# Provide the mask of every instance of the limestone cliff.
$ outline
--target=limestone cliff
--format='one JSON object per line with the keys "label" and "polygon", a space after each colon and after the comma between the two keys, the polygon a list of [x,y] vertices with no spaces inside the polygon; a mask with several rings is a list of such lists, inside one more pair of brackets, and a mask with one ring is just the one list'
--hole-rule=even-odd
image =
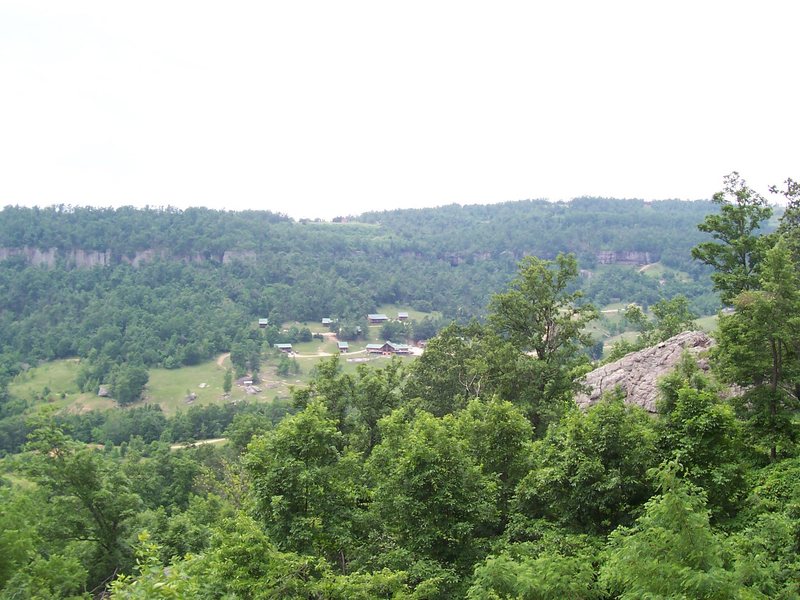
{"label": "limestone cliff", "polygon": [[619,386],[625,394],[626,402],[639,405],[649,412],[655,413],[658,396],[657,380],[672,371],[678,363],[685,350],[696,356],[713,346],[713,340],[702,331],[689,331],[677,335],[655,346],[631,353],[614,362],[603,366],[587,374],[583,382],[589,391],[576,396],[576,403],[583,409],[596,403],[605,391],[610,391]]}

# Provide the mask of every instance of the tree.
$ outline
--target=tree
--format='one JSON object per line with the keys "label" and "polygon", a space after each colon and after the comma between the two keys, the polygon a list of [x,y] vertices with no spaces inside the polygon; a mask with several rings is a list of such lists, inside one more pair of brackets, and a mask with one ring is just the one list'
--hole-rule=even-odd
{"label": "tree", "polygon": [[558,531],[555,535],[546,531],[539,540],[511,545],[498,554],[490,556],[475,568],[473,582],[466,596],[468,600],[511,600],[526,599],[559,600],[563,598],[574,600],[596,600],[604,597],[598,583],[594,565],[598,561],[597,551],[586,542],[585,537]]}
{"label": "tree", "polygon": [[572,291],[572,286],[579,275],[575,255],[559,254],[554,262],[528,256],[520,263],[518,276],[510,283],[508,291],[497,294],[491,298],[489,320],[498,333],[507,338],[519,352],[531,357],[525,366],[527,381],[526,397],[522,400],[532,421],[537,427],[547,420],[547,413],[569,401],[576,388],[575,368],[589,361],[583,350],[593,344],[591,336],[585,329],[587,324],[598,316],[596,309],[590,304],[578,304],[583,294],[579,291]]}
{"label": "tree", "polygon": [[111,375],[112,381],[112,396],[116,399],[118,403],[123,405],[132,403],[140,399],[143,391],[149,379],[149,374],[147,369],[141,365],[124,364],[115,368]]}
{"label": "tree", "polygon": [[477,540],[496,524],[497,485],[493,477],[483,474],[467,449],[464,440],[452,432],[450,418],[438,419],[422,410],[412,417],[402,407],[381,421],[382,439],[368,460],[367,467],[375,484],[371,510],[393,546],[402,548],[405,556],[415,560],[427,559],[446,565],[458,565],[460,569],[469,569],[479,548]]}
{"label": "tree", "polygon": [[230,369],[226,369],[223,381],[223,390],[225,394],[230,393],[232,388],[232,370]]}
{"label": "tree", "polygon": [[676,460],[681,466],[681,473],[690,482],[705,492],[709,508],[715,518],[734,515],[745,494],[744,469],[739,457],[742,453],[740,429],[730,406],[720,401],[712,391],[700,390],[685,385],[677,390],[675,402],[669,404],[669,409],[662,412],[658,421],[660,438],[659,443],[669,460]]}
{"label": "tree", "polygon": [[252,478],[256,501],[255,512],[262,521],[270,537],[281,549],[323,556],[338,563],[345,570],[352,541],[351,528],[359,497],[357,482],[360,462],[354,456],[343,453],[343,437],[321,400],[312,400],[302,412],[285,418],[275,429],[252,439],[244,458],[245,465]]}
{"label": "tree", "polygon": [[91,575],[94,582],[99,582],[128,561],[130,552],[126,539],[131,518],[141,506],[141,499],[133,490],[129,480],[116,464],[95,449],[84,447],[70,440],[58,429],[50,425],[45,425],[32,432],[29,448],[35,451],[34,459],[26,466],[27,473],[48,492],[49,500],[47,520],[50,536],[56,539],[89,542],[92,548]]}
{"label": "tree", "polygon": [[400,342],[406,342],[410,336],[411,328],[409,324],[401,321],[387,321],[381,328],[380,333],[381,339],[389,341]]}
{"label": "tree", "polygon": [[409,380],[405,388],[405,395],[410,398],[418,398],[420,407],[438,417],[464,408],[469,400],[482,396],[488,397],[494,394],[516,399],[520,383],[514,372],[515,365],[519,357],[519,352],[490,328],[474,322],[465,326],[451,323],[430,340],[423,355],[411,365]]}
{"label": "tree", "polygon": [[721,548],[722,540],[711,529],[703,497],[690,489],[676,474],[677,464],[671,463],[659,473],[661,493],[648,501],[645,512],[632,529],[619,528],[610,535],[608,558],[601,571],[601,580],[609,590],[610,596],[622,600],[637,600],[643,598],[713,599],[738,597],[739,587],[733,572],[725,570]]}
{"label": "tree", "polygon": [[785,240],[779,239],[775,246],[768,252],[762,266],[759,290],[742,292],[734,299],[735,313],[721,317],[719,323],[718,345],[715,352],[721,374],[727,381],[746,387],[739,407],[759,445],[768,447],[770,459],[776,461],[778,448],[781,444],[788,450],[798,433],[792,416],[798,405],[798,385],[800,381],[800,355],[797,341],[800,337],[800,278]]}
{"label": "tree", "polygon": [[533,433],[530,423],[520,411],[509,402],[500,400],[496,395],[489,400],[472,399],[466,407],[455,416],[455,432],[458,438],[465,441],[469,453],[485,474],[497,477],[499,484],[499,506],[503,523],[507,517],[508,507],[516,487],[529,468],[528,462]]}
{"label": "tree", "polygon": [[715,241],[704,242],[692,248],[692,257],[713,267],[716,271],[710,276],[724,304],[730,305],[739,293],[758,288],[758,268],[767,247],[767,240],[758,234],[763,222],[770,218],[772,211],[765,198],[747,186],[738,173],[734,172],[724,178],[723,190],[714,195],[713,201],[720,206],[720,213],[707,216],[697,228],[704,232],[710,233]]}
{"label": "tree", "polygon": [[682,295],[678,295],[668,300],[663,298],[651,306],[654,319],[649,319],[642,307],[636,304],[630,304],[624,310],[623,315],[626,321],[638,331],[639,335],[635,343],[631,343],[624,340],[615,343],[607,361],[616,360],[628,353],[658,344],[680,333],[695,328],[694,319],[698,316],[690,310],[688,299]]}
{"label": "tree", "polygon": [[576,408],[548,429],[546,436],[535,444],[532,453],[530,471],[517,487],[517,511],[523,515],[539,517],[587,532],[607,532],[622,523],[628,522],[638,509],[652,494],[653,486],[646,472],[657,464],[655,431],[650,417],[639,407],[625,404],[620,394],[606,398],[585,413]]}
{"label": "tree", "polygon": [[776,185],[769,188],[772,193],[778,193],[784,196],[787,202],[786,207],[782,216],[776,233],[782,237],[786,242],[792,254],[793,259],[796,264],[800,264],[800,183],[789,178],[785,182],[785,189],[778,189]]}

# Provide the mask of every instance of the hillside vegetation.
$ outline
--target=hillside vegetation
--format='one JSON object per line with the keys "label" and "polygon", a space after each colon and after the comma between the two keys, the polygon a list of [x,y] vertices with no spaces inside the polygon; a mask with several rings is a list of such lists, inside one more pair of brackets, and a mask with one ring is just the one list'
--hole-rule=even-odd
{"label": "hillside vegetation", "polygon": [[[0,418],[0,598],[225,599],[233,598],[470,600],[687,598],[800,598],[800,456],[800,348],[800,187],[788,182],[789,206],[773,229],[768,202],[733,173],[697,222],[700,234],[683,259],[671,261],[666,247],[628,248],[630,229],[658,206],[634,202],[624,233],[602,240],[601,220],[625,203],[585,199],[568,204],[517,203],[497,207],[497,228],[530,225],[537,210],[574,227],[575,252],[534,255],[539,238],[516,230],[519,257],[474,238],[492,229],[489,206],[363,215],[363,223],[295,223],[277,216],[253,218],[259,227],[324,232],[363,247],[332,257],[287,243],[230,258],[228,246],[206,255],[198,238],[179,249],[142,255],[153,240],[139,240],[124,257],[107,246],[102,265],[64,245],[51,252],[32,240],[1,263],[9,309],[3,305]],[[585,375],[604,361],[650,346],[666,347],[695,322],[698,304],[720,302],[729,307],[717,315],[714,346],[708,341],[658,382],[658,397],[646,412],[619,387],[583,410],[575,404]],[[333,337],[350,340],[354,356],[369,340],[428,340],[415,360],[394,356],[357,364],[331,352]],[[275,382],[278,375],[297,384],[266,401],[252,402],[248,388]],[[230,217],[257,238],[239,216],[200,210],[207,230]],[[328,293],[338,285],[363,294],[333,309]],[[408,311],[408,319],[368,325],[365,314]],[[184,219],[189,211],[151,211],[154,218]],[[162,406],[148,401],[157,392],[178,400]],[[307,295],[298,309],[286,303],[299,290]],[[605,350],[602,336],[627,335]],[[113,400],[97,398],[95,386],[109,389]],[[42,223],[60,224],[54,210]]]}

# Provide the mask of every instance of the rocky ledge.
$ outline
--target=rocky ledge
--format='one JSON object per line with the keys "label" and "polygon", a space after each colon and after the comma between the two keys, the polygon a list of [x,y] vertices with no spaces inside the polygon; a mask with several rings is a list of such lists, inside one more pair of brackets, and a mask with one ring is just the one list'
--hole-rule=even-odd
{"label": "rocky ledge", "polygon": [[[614,362],[603,366],[587,374],[583,382],[589,392],[580,394],[575,399],[580,408],[586,408],[598,402],[605,392],[620,386],[626,397],[626,402],[638,405],[651,413],[655,413],[658,394],[657,383],[659,379],[673,370],[678,363],[685,350],[694,355],[698,355],[709,349],[713,344],[713,340],[702,331],[690,331],[681,333],[655,346],[631,353]],[[701,366],[706,367],[703,360]]]}

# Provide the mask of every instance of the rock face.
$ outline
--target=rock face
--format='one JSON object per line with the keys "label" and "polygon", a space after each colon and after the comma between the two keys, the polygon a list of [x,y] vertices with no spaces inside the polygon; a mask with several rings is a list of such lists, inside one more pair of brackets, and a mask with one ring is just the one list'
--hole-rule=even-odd
{"label": "rock face", "polygon": [[638,405],[652,413],[656,412],[656,403],[658,396],[657,382],[663,376],[671,372],[678,363],[683,353],[687,351],[695,356],[708,349],[713,345],[713,341],[705,332],[692,331],[679,334],[655,346],[631,353],[614,362],[603,366],[587,374],[583,382],[589,391],[576,396],[576,403],[582,408],[587,408],[599,401],[604,392],[614,390],[618,385],[626,395],[626,402]]}

